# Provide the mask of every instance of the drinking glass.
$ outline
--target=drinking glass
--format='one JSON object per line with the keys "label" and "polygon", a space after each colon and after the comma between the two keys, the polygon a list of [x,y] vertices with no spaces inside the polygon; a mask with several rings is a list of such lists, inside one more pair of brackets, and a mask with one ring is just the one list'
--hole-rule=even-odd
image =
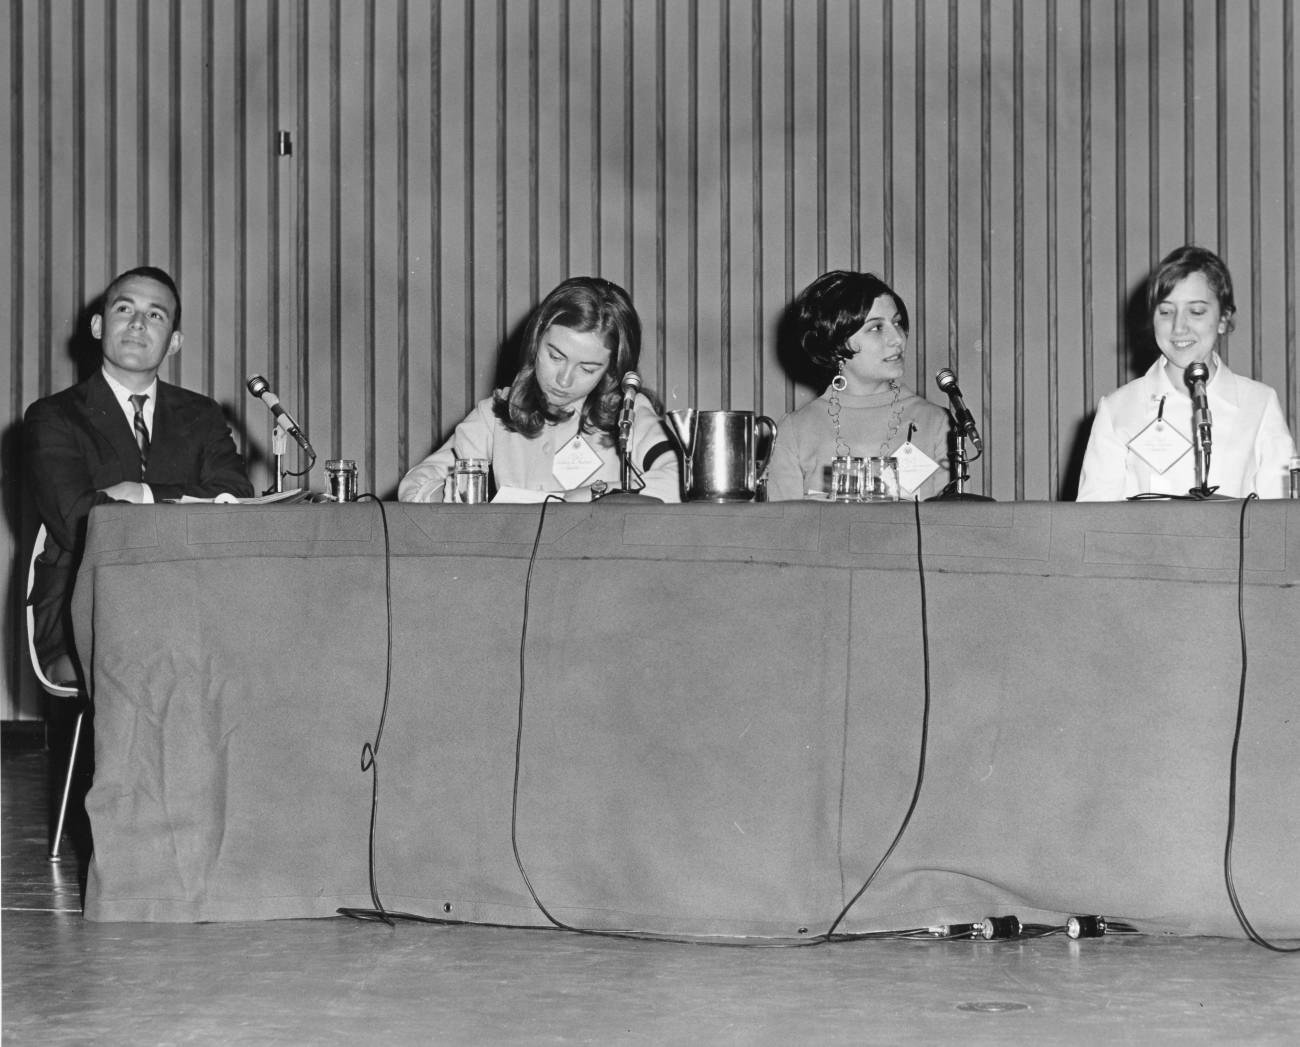
{"label": "drinking glass", "polygon": [[476,504],[486,502],[488,489],[488,463],[486,459],[457,459],[450,480],[449,501],[459,504]]}
{"label": "drinking glass", "polygon": [[832,459],[831,480],[831,500],[837,502],[857,502],[863,499],[865,471],[865,461],[862,457],[846,456],[837,456]]}
{"label": "drinking glass", "polygon": [[357,497],[357,465],[355,460],[336,459],[326,461],[325,470],[327,489],[323,496],[326,501],[347,502],[355,501]]}
{"label": "drinking glass", "polygon": [[870,501],[898,501],[900,497],[898,463],[896,457],[871,457],[867,461],[864,499]]}

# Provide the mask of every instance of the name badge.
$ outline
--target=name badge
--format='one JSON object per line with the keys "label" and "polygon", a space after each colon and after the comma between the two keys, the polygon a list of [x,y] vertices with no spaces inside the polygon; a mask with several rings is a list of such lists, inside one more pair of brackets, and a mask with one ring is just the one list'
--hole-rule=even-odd
{"label": "name badge", "polygon": [[577,434],[555,453],[553,464],[553,475],[564,490],[569,491],[580,487],[598,472],[604,462],[594,449],[582,438],[581,434]]}
{"label": "name badge", "polygon": [[911,495],[939,468],[938,464],[909,440],[892,452],[892,456],[897,459],[899,485],[903,494]]}
{"label": "name badge", "polygon": [[1191,450],[1192,444],[1189,438],[1163,418],[1165,397],[1161,397],[1157,417],[1146,426],[1129,441],[1127,447],[1158,474],[1163,474]]}

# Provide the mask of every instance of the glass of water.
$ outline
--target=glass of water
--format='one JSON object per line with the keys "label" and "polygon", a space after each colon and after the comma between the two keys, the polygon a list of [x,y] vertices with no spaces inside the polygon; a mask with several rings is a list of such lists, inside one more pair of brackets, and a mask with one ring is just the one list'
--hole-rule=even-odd
{"label": "glass of water", "polygon": [[862,457],[846,456],[837,456],[832,459],[830,497],[833,502],[857,502],[863,499],[865,471],[865,461]]}
{"label": "glass of water", "polygon": [[893,457],[872,457],[867,460],[867,472],[865,486],[865,499],[871,501],[896,501],[900,499],[898,466],[897,459]]}
{"label": "glass of water", "polygon": [[486,502],[488,490],[488,463],[486,459],[476,458],[472,459],[457,459],[450,478],[449,501],[459,504],[476,504]]}
{"label": "glass of water", "polygon": [[334,459],[325,461],[325,472],[327,483],[327,490],[323,496],[325,500],[339,502],[356,501],[358,493],[357,465],[355,460]]}

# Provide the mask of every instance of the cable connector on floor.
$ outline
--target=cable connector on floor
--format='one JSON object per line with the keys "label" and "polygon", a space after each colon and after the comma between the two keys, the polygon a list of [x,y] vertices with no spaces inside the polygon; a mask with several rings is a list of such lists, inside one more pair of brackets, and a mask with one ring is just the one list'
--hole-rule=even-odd
{"label": "cable connector on floor", "polygon": [[927,928],[928,933],[940,938],[951,939],[965,939],[974,937],[981,928],[983,924],[975,923],[956,923],[931,926]]}
{"label": "cable connector on floor", "polygon": [[1066,925],[1066,931],[1069,939],[1095,938],[1104,936],[1107,930],[1107,922],[1104,916],[1097,915],[1069,916]]}
{"label": "cable connector on floor", "polygon": [[976,932],[976,937],[986,940],[1004,940],[1017,937],[1021,934],[1022,926],[1017,916],[1013,915],[994,917],[986,917]]}

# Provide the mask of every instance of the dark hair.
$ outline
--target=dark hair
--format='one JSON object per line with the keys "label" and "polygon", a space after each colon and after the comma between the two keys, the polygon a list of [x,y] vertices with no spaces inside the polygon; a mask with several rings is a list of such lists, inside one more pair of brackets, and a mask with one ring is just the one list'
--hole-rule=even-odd
{"label": "dark hair", "polygon": [[508,429],[530,437],[538,435],[547,422],[558,422],[572,416],[572,409],[556,411],[547,402],[535,378],[537,356],[547,329],[555,324],[599,336],[611,354],[609,368],[581,406],[581,431],[615,433],[621,400],[620,388],[623,375],[637,366],[641,345],[641,323],[625,289],[600,277],[570,277],[550,292],[529,317],[523,333],[520,366],[508,390],[497,394],[494,411]]}
{"label": "dark hair", "polygon": [[1218,301],[1221,314],[1225,322],[1225,331],[1233,330],[1236,309],[1231,276],[1226,265],[1218,255],[1207,249],[1192,245],[1184,245],[1169,253],[1153,273],[1148,284],[1148,323],[1152,320],[1158,307],[1168,296],[1177,283],[1195,273],[1202,273]]}
{"label": "dark hair", "polygon": [[824,369],[835,370],[840,361],[853,355],[847,348],[848,341],[864,324],[876,300],[882,296],[890,296],[897,305],[903,332],[909,331],[909,319],[906,304],[892,288],[874,274],[835,270],[819,276],[800,293],[795,301],[792,318],[799,348],[811,362]]}
{"label": "dark hair", "polygon": [[112,280],[105,291],[102,299],[101,312],[111,302],[114,290],[122,283],[131,278],[146,278],[162,284],[171,292],[175,303],[173,318],[172,333],[180,330],[181,310],[181,300],[179,291],[175,282],[169,273],[160,268],[152,266],[140,266],[121,273]]}

